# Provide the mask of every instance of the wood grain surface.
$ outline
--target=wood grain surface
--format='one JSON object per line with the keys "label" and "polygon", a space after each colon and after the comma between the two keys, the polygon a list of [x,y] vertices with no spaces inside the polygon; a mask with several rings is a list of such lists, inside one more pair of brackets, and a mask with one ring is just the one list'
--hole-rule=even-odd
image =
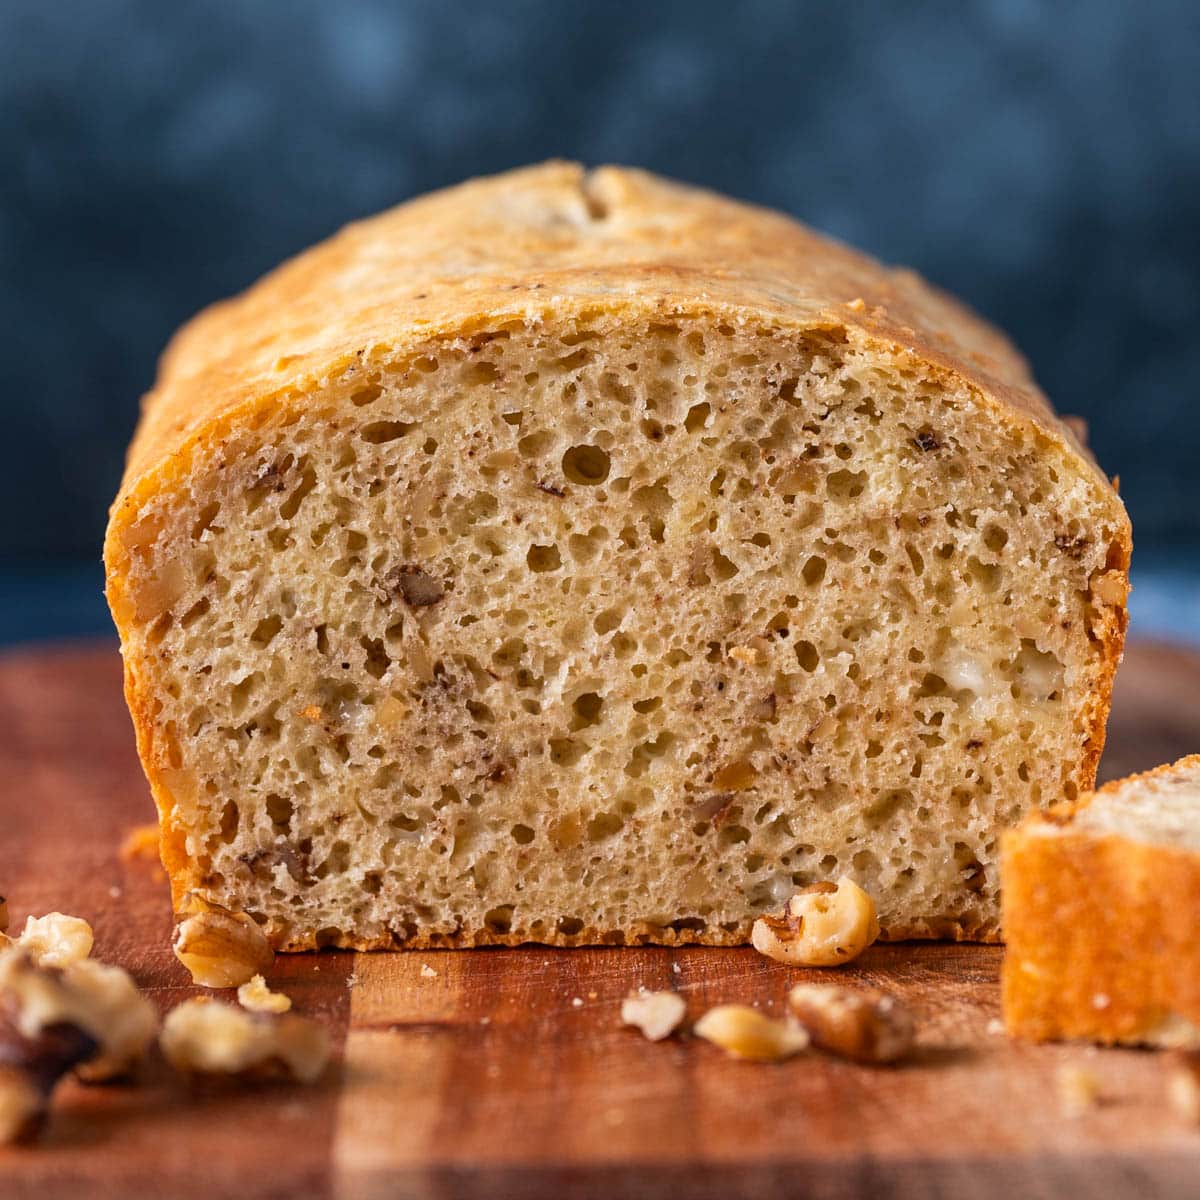
{"label": "wood grain surface", "polygon": [[[318,1087],[187,1087],[155,1060],[133,1086],[62,1086],[47,1135],[37,1147],[0,1149],[0,1198],[146,1196],[280,1198],[659,1196],[952,1197],[1192,1197],[1200,1190],[1200,1129],[1185,1127],[1166,1107],[1162,1060],[1153,1053],[1015,1044],[996,1032],[1000,949],[973,945],[874,946],[841,977],[885,986],[909,998],[920,1019],[921,1050],[909,1066],[876,1070],[811,1056],[771,1066],[732,1062],[708,1044],[683,1039],[652,1045],[616,1021],[620,999],[638,984],[676,989],[694,1018],[712,1003],[739,999],[777,1012],[788,987],[808,973],[779,966],[748,950],[680,949],[489,950],[366,955],[327,953],[279,958],[271,982],[334,1030],[341,1062]],[[170,915],[164,878],[154,864],[121,861],[118,847],[130,827],[153,818],[121,698],[118,655],[106,644],[17,652],[0,660],[0,878],[14,921],[52,909],[83,915],[96,926],[96,956],[126,966],[163,1009],[195,991],[169,951]],[[1134,643],[1120,675],[1102,774],[1110,778],[1200,748],[1200,656],[1176,647]],[[1063,1117],[1055,1078],[1062,1065],[1081,1065],[1101,1083],[1102,1103],[1079,1119]]]}

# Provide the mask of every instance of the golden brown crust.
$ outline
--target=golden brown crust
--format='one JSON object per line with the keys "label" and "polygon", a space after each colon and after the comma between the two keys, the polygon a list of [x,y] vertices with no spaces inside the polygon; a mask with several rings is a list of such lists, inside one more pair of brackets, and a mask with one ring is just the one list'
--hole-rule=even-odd
{"label": "golden brown crust", "polygon": [[[243,295],[208,308],[178,333],[164,355],[156,385],[146,399],[121,488],[112,508],[105,550],[108,598],[124,640],[130,622],[125,539],[146,501],[185,479],[195,458],[216,453],[233,432],[305,407],[316,393],[341,385],[350,370],[378,358],[417,358],[433,345],[519,321],[567,328],[585,320],[597,331],[636,318],[695,316],[787,334],[818,331],[911,360],[952,388],[967,389],[994,418],[1031,429],[1045,452],[1067,457],[1110,498],[1122,533],[1110,566],[1124,575],[1130,552],[1129,528],[1118,499],[1071,429],[1058,420],[1010,342],[980,319],[909,271],[894,271],[774,213],[627,169],[550,162],[432,194],[350,227],[270,274]],[[143,761],[163,820],[162,857],[177,894],[186,858],[183,832],[171,826],[171,797],[157,765],[155,698],[142,683],[135,655],[126,657],[126,693]],[[1083,721],[1088,752],[1080,782],[1089,787],[1102,748],[1111,684],[1124,642],[1124,606],[1099,609],[1093,634],[1101,644],[1102,671]],[[994,930],[949,925],[941,936],[994,938]],[[926,928],[891,932],[927,936]]]}
{"label": "golden brown crust", "polygon": [[786,330],[826,328],[839,337],[851,331],[910,352],[1065,443],[1099,472],[1031,379],[1024,359],[1000,333],[910,271],[889,269],[772,212],[626,169],[605,166],[589,173],[575,163],[547,163],[435,193],[349,227],[266,276],[240,297],[214,305],[181,329],[165,352],[155,388],[147,397],[114,513],[138,492],[137,484],[186,450],[198,435],[211,445],[236,409],[244,422],[259,407],[302,397],[352,363],[360,352],[397,351],[519,319],[568,321],[629,312],[708,313]]}
{"label": "golden brown crust", "polygon": [[[1188,850],[1074,829],[1074,817],[1094,799],[1089,795],[1076,802],[1029,815],[1020,827],[1004,835],[1002,868],[1003,922],[1007,948],[1003,974],[1004,1017],[1009,1033],[1034,1040],[1084,1039],[1107,1043],[1152,1043],[1189,1034],[1182,1022],[1191,1023],[1200,1040],[1200,943],[1196,938],[1196,917],[1200,909],[1200,855]],[[1105,786],[1104,794],[1178,770],[1200,768],[1200,754]]]}
{"label": "golden brown crust", "polygon": [[[528,936],[487,930],[473,930],[465,934],[416,933],[407,937],[398,932],[386,937],[362,938],[342,933],[328,940],[307,932],[282,941],[276,948],[283,952],[299,952],[333,948],[361,951],[453,949],[493,946],[517,946],[530,943]],[[749,943],[751,922],[735,929],[709,928],[699,932],[688,928],[677,929],[644,923],[615,935],[610,931],[587,926],[571,936],[554,931],[539,936],[536,943],[566,948],[579,946],[610,945],[634,946],[651,945],[674,947],[690,945],[739,946]],[[992,925],[972,925],[951,921],[892,924],[879,940],[887,942],[934,939],[991,943],[999,942],[999,931]]]}

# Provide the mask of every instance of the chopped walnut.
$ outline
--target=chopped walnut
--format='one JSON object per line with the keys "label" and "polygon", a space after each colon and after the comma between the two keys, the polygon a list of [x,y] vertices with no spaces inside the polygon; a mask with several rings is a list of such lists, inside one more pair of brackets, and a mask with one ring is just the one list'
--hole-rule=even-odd
{"label": "chopped walnut", "polygon": [[291,998],[281,993],[274,992],[269,988],[261,974],[256,974],[247,982],[238,987],[237,994],[238,1002],[245,1009],[256,1012],[279,1013],[287,1012],[292,1006]]}
{"label": "chopped walnut", "polygon": [[182,906],[182,919],[176,931],[173,949],[176,956],[187,969],[196,985],[212,988],[238,987],[269,968],[274,960],[273,950],[257,923],[248,914],[231,912],[190,892]]}
{"label": "chopped walnut", "polygon": [[28,917],[23,932],[12,944],[26,951],[36,964],[51,967],[65,967],[86,959],[91,951],[94,939],[92,928],[85,920],[54,911],[40,918]]}
{"label": "chopped walnut", "polygon": [[728,1004],[714,1007],[704,1014],[692,1029],[696,1035],[720,1047],[734,1057],[760,1061],[778,1061],[791,1056],[807,1048],[810,1039],[803,1028],[791,1022],[771,1018],[746,1005]]}
{"label": "chopped walnut", "polygon": [[11,948],[0,954],[0,1097],[0,1141],[33,1137],[44,1119],[51,1094],[60,1078],[73,1069],[83,1078],[96,1081],[126,1074],[143,1054],[157,1027],[156,1012],[123,970],[85,959],[62,969],[37,963],[24,949]]}
{"label": "chopped walnut", "polygon": [[280,1015],[250,1012],[224,1003],[198,998],[181,1003],[168,1014],[159,1039],[166,1060],[179,1071],[194,1074],[263,1078],[284,1077],[308,1084],[316,1080],[324,1070],[330,1054],[329,1038],[324,1028],[312,1020],[290,1013]]}
{"label": "chopped walnut", "polygon": [[1188,1051],[1174,1054],[1168,1080],[1168,1098],[1174,1112],[1182,1119],[1194,1125],[1200,1123],[1200,1051]]}
{"label": "chopped walnut", "polygon": [[624,999],[621,1006],[621,1019],[623,1024],[637,1027],[649,1041],[665,1040],[682,1022],[687,1006],[681,996],[671,991],[651,991],[641,988],[637,993]]}
{"label": "chopped walnut", "polygon": [[914,1023],[909,1009],[896,998],[876,990],[856,990],[836,985],[798,985],[788,993],[788,1007],[808,1033],[814,1047],[857,1062],[875,1064],[891,1063],[903,1057],[913,1047]]}
{"label": "chopped walnut", "polygon": [[120,850],[120,858],[126,862],[141,859],[158,859],[160,855],[160,831],[156,822],[134,826],[127,834],[122,843]]}
{"label": "chopped walnut", "polygon": [[880,932],[874,902],[868,894],[844,875],[836,885],[827,882],[815,884],[792,896],[781,916],[764,916],[756,920],[752,929],[752,943],[759,952],[775,960],[793,965],[812,966],[836,966],[849,962],[876,940]]}
{"label": "chopped walnut", "polygon": [[[18,1065],[0,1065],[0,1145],[29,1141],[36,1137],[46,1117],[50,1090],[45,1090],[30,1071]],[[44,1067],[37,1074],[46,1075]]]}
{"label": "chopped walnut", "polygon": [[1100,1082],[1093,1073],[1079,1066],[1067,1064],[1059,1067],[1055,1077],[1059,1100],[1060,1110],[1065,1117],[1079,1118],[1096,1106],[1100,1098]]}

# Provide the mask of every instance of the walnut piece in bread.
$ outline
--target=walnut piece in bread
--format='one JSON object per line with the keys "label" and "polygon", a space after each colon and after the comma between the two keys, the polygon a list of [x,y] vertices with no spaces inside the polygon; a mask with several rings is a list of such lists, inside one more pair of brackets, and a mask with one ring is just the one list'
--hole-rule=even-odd
{"label": "walnut piece in bread", "polygon": [[1200,914],[1200,754],[1114,783],[1041,815],[1032,816],[1003,838],[1004,920],[1007,945],[1002,975],[1005,1025],[1011,1035],[1037,1040],[1080,1039],[1101,1042],[1200,1048],[1200,939],[1195,935]]}

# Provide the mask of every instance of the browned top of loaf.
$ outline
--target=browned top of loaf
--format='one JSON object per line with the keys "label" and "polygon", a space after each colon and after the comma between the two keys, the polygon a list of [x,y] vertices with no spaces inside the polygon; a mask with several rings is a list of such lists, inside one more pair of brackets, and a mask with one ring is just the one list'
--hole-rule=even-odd
{"label": "browned top of loaf", "polygon": [[272,272],[241,296],[210,307],[181,329],[164,355],[155,388],[148,394],[117,504],[128,519],[157,472],[194,442],[217,438],[239,412],[309,394],[358,358],[402,354],[435,337],[464,335],[511,320],[605,323],[624,314],[701,314],[783,330],[828,328],[834,335],[861,333],[947,371],[1014,415],[1035,421],[1050,437],[1081,449],[1033,383],[1024,360],[1000,333],[910,271],[890,269],[779,214],[630,169],[549,162],[433,193],[351,226]]}

